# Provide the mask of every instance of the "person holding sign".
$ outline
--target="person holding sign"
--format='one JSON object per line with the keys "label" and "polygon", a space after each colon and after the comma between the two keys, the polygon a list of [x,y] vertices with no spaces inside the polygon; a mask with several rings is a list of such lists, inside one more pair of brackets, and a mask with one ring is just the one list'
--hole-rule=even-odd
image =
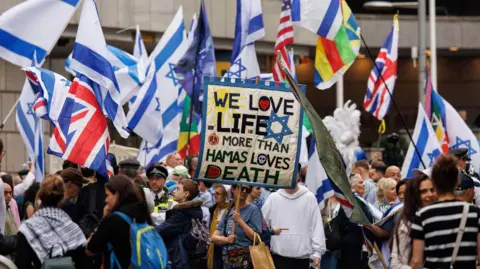
{"label": "person holding sign", "polygon": [[[262,226],[263,218],[260,210],[256,205],[247,203],[248,194],[251,192],[251,187],[242,185],[232,185],[231,190],[234,202],[238,202],[239,213],[234,210],[235,205],[232,205],[224,215],[222,219],[219,223],[211,239],[215,245],[224,245],[223,256],[225,268],[237,268],[248,269],[253,268],[249,251],[249,247],[253,241],[255,232],[260,235],[262,231]],[[232,232],[234,223],[236,226],[236,233]]]}

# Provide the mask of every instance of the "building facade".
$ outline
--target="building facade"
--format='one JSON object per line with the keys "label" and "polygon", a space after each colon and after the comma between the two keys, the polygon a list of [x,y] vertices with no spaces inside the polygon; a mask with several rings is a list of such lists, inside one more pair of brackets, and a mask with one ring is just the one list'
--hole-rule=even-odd
{"label": "building facade", "polygon": [[[468,123],[473,126],[480,120],[480,107],[478,103],[480,80],[480,35],[476,34],[480,24],[480,17],[450,16],[437,16],[438,77],[438,90],[456,109],[465,109],[468,113]],[[128,52],[132,52],[136,24],[140,26],[147,49],[150,53],[180,6],[182,6],[187,30],[193,15],[199,12],[200,0],[96,0],[107,43],[120,48]],[[418,80],[416,63],[411,58],[411,48],[418,45],[417,15],[410,15],[400,15],[398,82],[393,97],[410,129],[414,125],[418,100]],[[335,89],[321,91],[313,87],[313,63],[315,55],[316,35],[296,27],[294,49],[296,57],[296,67],[300,83],[307,85],[307,96],[322,116],[331,114],[335,108]],[[219,75],[228,68],[234,35],[236,8],[236,0],[205,0],[208,17],[214,40],[218,62],[217,67]],[[361,0],[349,0],[356,16],[363,36],[374,58],[392,26],[392,14],[365,14],[369,11],[361,10]],[[263,16],[266,33],[265,37],[256,43],[257,54],[262,72],[271,73],[273,50],[278,28],[281,0],[262,0]],[[361,54],[344,78],[345,100],[351,99],[361,109],[368,76],[373,64],[367,53],[366,46],[362,44]],[[0,118],[4,119],[20,94],[25,78],[21,69],[0,59]],[[26,150],[15,123],[15,114],[13,114],[0,132],[0,137],[6,145],[6,155],[1,164],[1,171],[12,172],[18,171],[27,158]],[[65,76],[70,77],[64,69],[64,61],[73,48],[81,7],[78,10],[43,66]],[[369,146],[378,139],[377,129],[379,122],[365,112],[362,115],[362,132],[361,141],[363,145]],[[387,133],[403,129],[398,112],[392,108],[386,118],[387,124]],[[133,137],[126,140],[120,139],[111,128],[111,134],[116,143],[137,147],[140,139]],[[24,1],[20,0],[2,0],[0,4],[0,13]],[[54,172],[58,168],[59,160],[47,156],[47,171]],[[45,143],[48,144],[49,128],[45,128],[47,133]]]}

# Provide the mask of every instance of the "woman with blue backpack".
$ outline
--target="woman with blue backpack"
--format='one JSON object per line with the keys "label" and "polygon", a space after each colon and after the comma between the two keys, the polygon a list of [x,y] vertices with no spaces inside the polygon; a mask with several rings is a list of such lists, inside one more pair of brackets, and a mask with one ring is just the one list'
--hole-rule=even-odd
{"label": "woman with blue backpack", "polygon": [[152,224],[143,192],[139,187],[128,178],[124,176],[114,176],[106,183],[106,205],[104,211],[104,217],[101,221],[97,229],[91,236],[87,244],[87,255],[103,254],[103,269],[128,269],[132,262],[132,246],[131,239],[134,231],[133,229],[136,223],[147,226]]}

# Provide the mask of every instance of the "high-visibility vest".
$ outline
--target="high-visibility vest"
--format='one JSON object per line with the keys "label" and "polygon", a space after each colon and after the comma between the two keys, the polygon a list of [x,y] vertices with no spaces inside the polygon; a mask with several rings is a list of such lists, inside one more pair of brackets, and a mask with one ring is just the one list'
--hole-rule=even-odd
{"label": "high-visibility vest", "polygon": [[172,204],[174,201],[172,197],[170,195],[168,199],[168,200],[162,203],[161,203],[154,207],[154,213],[159,213],[161,211],[165,211],[169,209],[169,204]]}

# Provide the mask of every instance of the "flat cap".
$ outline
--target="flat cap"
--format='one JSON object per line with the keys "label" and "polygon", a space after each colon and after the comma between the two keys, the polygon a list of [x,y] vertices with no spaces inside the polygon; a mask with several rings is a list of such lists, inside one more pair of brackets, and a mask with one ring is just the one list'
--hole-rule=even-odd
{"label": "flat cap", "polygon": [[141,166],[140,164],[136,158],[130,158],[123,160],[120,162],[119,162],[118,166],[122,168],[139,168]]}
{"label": "flat cap", "polygon": [[88,183],[89,181],[83,177],[82,173],[77,169],[71,167],[67,167],[69,168],[64,169],[60,174],[64,181],[64,183],[72,182],[72,183],[81,187],[84,184]]}

